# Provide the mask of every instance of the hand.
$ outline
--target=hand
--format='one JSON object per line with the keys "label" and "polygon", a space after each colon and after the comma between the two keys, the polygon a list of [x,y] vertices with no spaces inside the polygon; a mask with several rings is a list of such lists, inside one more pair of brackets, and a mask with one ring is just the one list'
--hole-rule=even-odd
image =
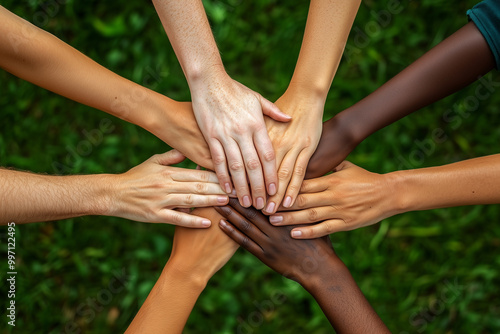
{"label": "hand", "polygon": [[[266,202],[266,188],[269,195],[274,195],[278,188],[275,154],[264,123],[263,114],[283,122],[289,121],[290,117],[284,114],[273,104],[258,94],[232,79],[224,71],[223,75],[206,77],[190,85],[192,96],[194,113],[199,126],[210,148],[215,171],[223,188],[227,193],[231,193],[233,181],[236,192],[241,204],[246,207],[253,205],[259,209],[263,209]],[[250,194],[248,184],[249,182],[252,194]]]}
{"label": "hand", "polygon": [[171,167],[169,165],[178,163],[184,160],[184,156],[174,149],[166,153],[156,155],[125,173],[114,176],[110,184],[112,190],[110,211],[106,214],[144,222],[158,222],[198,228],[207,227],[211,224],[210,220],[175,211],[172,209],[223,205],[228,202],[228,197],[220,188],[215,173],[207,171],[193,170]]}
{"label": "hand", "polygon": [[351,230],[376,223],[386,218],[399,213],[397,209],[398,205],[394,195],[394,191],[390,181],[383,175],[369,172],[345,160],[336,168],[334,173],[323,177],[304,181],[300,193],[295,204],[290,208],[284,210],[295,210],[287,212],[280,212],[270,217],[270,221],[274,226],[306,224],[322,222],[311,226],[304,226],[291,230],[291,237],[299,239],[318,238],[335,232]]}
{"label": "hand", "polygon": [[187,158],[204,167],[213,170],[213,164],[209,148],[199,128],[193,113],[191,102],[179,102],[168,99],[164,99],[161,110],[161,115],[159,120],[155,118],[153,124],[151,124],[151,132],[170,146],[180,152]]}
{"label": "hand", "polygon": [[242,207],[234,200],[230,200],[230,206],[215,208],[230,222],[220,221],[220,227],[225,233],[240,245],[258,258],[265,264],[283,276],[297,281],[303,285],[317,278],[318,269],[327,264],[323,262],[339,260],[335,254],[328,237],[308,240],[295,240],[290,237],[290,231],[293,227],[276,227],[269,224],[268,218],[258,211],[252,208],[246,209]]}
{"label": "hand", "polygon": [[318,145],[308,164],[305,178],[308,179],[319,177],[334,169],[343,161],[360,142],[355,136],[352,130],[353,124],[349,123],[341,112],[329,120],[323,123],[323,131]]}
{"label": "hand", "polygon": [[268,132],[276,152],[276,159],[278,167],[278,177],[279,183],[278,192],[273,196],[268,199],[268,203],[264,211],[267,214],[274,214],[282,202],[284,207],[289,207],[293,205],[295,201],[305,175],[309,160],[315,151],[321,136],[322,128],[322,121],[321,117],[324,105],[323,101],[311,98],[307,98],[299,97],[299,94],[290,93],[286,92],[276,103],[277,106],[286,111],[293,116],[293,120],[289,123],[278,123],[270,119],[266,119],[266,123]]}
{"label": "hand", "polygon": [[197,208],[191,214],[210,220],[213,224],[207,229],[194,229],[177,226],[175,231],[172,251],[168,266],[174,266],[178,272],[183,273],[195,279],[199,279],[206,283],[219,269],[223,267],[236,251],[239,246],[232,239],[227,236],[218,228],[217,223],[223,218],[212,208]]}

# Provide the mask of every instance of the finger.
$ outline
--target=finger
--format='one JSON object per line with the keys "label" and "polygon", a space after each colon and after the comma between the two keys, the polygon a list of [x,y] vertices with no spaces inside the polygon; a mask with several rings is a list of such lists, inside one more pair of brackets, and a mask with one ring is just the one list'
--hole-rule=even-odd
{"label": "finger", "polygon": [[264,176],[262,172],[262,166],[259,157],[255,148],[252,140],[246,140],[239,143],[243,157],[246,169],[246,171],[249,181],[252,194],[253,204],[254,207],[260,210],[264,208],[267,196],[264,181]]}
{"label": "finger", "polygon": [[[270,196],[274,196],[277,192],[278,182],[278,178],[276,168],[276,157],[274,149],[266,129],[262,129],[254,134],[253,140],[263,168],[265,181],[267,192]],[[260,208],[256,206],[257,209],[262,209],[263,207]]]}
{"label": "finger", "polygon": [[312,193],[299,194],[294,204],[290,208],[280,207],[277,213],[278,214],[285,211],[297,211],[312,208],[323,207],[327,207],[333,205],[333,200],[328,193],[322,192]]}
{"label": "finger", "polygon": [[219,226],[223,232],[242,247],[251,253],[259,258],[263,255],[263,249],[259,246],[252,240],[246,236],[229,223],[223,220],[219,221]]}
{"label": "finger", "polygon": [[263,114],[268,116],[277,121],[284,122],[289,122],[292,118],[291,116],[284,113],[273,103],[263,97],[260,94],[258,95],[262,110]]}
{"label": "finger", "polygon": [[291,231],[292,238],[299,239],[310,239],[322,237],[336,232],[345,231],[349,230],[347,224],[341,219],[331,219],[333,220],[328,220],[316,225],[296,228]]}
{"label": "finger", "polygon": [[301,189],[302,183],[304,179],[307,167],[310,157],[308,153],[303,150],[299,155],[295,164],[293,172],[292,177],[288,186],[285,197],[283,201],[283,207],[290,207],[294,204],[300,189]]}
{"label": "finger", "polygon": [[168,209],[179,208],[206,207],[211,206],[219,206],[228,204],[229,198],[227,195],[209,195],[187,194],[169,194],[163,204],[164,207]]}
{"label": "finger", "polygon": [[280,212],[273,215],[269,218],[270,223],[276,226],[293,225],[308,224],[318,222],[327,219],[331,219],[334,214],[332,206],[325,206],[323,207],[316,207],[298,211],[288,212]]}
{"label": "finger", "polygon": [[239,148],[235,141],[229,138],[228,142],[225,142],[224,148],[227,155],[229,170],[232,179],[235,187],[238,198],[242,206],[248,207],[252,205],[251,197],[248,184],[245,168],[241,153]]}
{"label": "finger", "polygon": [[232,190],[232,182],[228,170],[224,150],[221,144],[217,139],[214,139],[209,142],[210,148],[211,153],[215,171],[217,176],[219,180],[219,183],[224,191],[229,194]]}
{"label": "finger", "polygon": [[211,195],[222,195],[227,198],[228,196],[220,187],[218,183],[191,182],[174,182],[168,189],[169,194],[188,194]]}
{"label": "finger", "polygon": [[158,222],[193,228],[206,228],[211,225],[211,221],[208,219],[181,212],[176,211],[167,209],[164,209],[159,213],[158,218],[161,220]]}
{"label": "finger", "polygon": [[[268,237],[257,227],[250,221],[246,219],[236,210],[229,206],[224,206],[222,207],[216,207],[217,212],[221,214],[225,219],[233,224],[238,230],[258,244],[264,239]],[[239,206],[240,207],[244,209],[243,207]],[[233,201],[237,203],[237,201]]]}
{"label": "finger", "polygon": [[162,154],[153,155],[152,160],[161,165],[165,165],[166,166],[176,164],[181,162],[185,159],[185,155],[174,149]]}
{"label": "finger", "polygon": [[174,173],[171,173],[170,176],[174,181],[183,182],[209,182],[219,184],[219,180],[216,174],[212,172],[208,171],[196,170],[182,168],[174,169]]}
{"label": "finger", "polygon": [[251,208],[245,208],[240,205],[236,200],[230,198],[229,206],[233,208],[239,215],[244,217],[266,235],[270,235],[273,231],[274,227],[269,224],[268,218],[259,211],[254,208],[250,207]]}
{"label": "finger", "polygon": [[312,179],[306,180],[303,181],[301,186],[300,191],[301,194],[306,193],[316,193],[324,191],[329,188],[328,187],[328,183],[327,183],[325,178],[323,177],[320,177]]}
{"label": "finger", "polygon": [[274,214],[278,208],[282,201],[286,191],[289,182],[292,176],[292,172],[294,167],[295,161],[296,156],[292,153],[288,152],[285,156],[278,171],[278,189],[277,193],[269,198],[266,208],[264,209],[264,213],[268,214]]}

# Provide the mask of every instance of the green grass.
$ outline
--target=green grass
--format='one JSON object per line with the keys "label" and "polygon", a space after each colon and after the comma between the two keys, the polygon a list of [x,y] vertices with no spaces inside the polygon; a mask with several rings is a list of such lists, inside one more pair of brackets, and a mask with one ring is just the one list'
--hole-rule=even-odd
{"label": "green grass", "polygon": [[[499,285],[500,214],[498,205],[455,208],[403,214],[389,219],[375,226],[331,236],[335,247],[373,306],[394,333],[491,333],[500,331]],[[115,218],[85,217],[56,222],[34,224],[17,227],[17,324],[13,331],[2,314],[1,327],[7,333],[65,333],[65,326],[74,324],[81,332],[102,333],[123,332],[143,302],[169,256],[173,234],[172,226],[137,223]],[[64,163],[69,148],[86,139],[82,132],[98,128],[101,119],[110,118],[115,128],[83,160],[71,166],[71,173],[121,173],[155,154],[169,150],[166,145],[144,130],[100,112],[70,101],[20,80],[1,71],[0,165],[52,175],[54,162]],[[125,77],[179,100],[190,100],[189,91],[182,72],[151,3],[143,1],[70,1],[64,1],[41,26],[105,66]],[[240,250],[212,280],[195,306],[184,333],[331,333],[332,329],[316,303],[304,290],[283,279],[250,255]],[[354,31],[365,31],[367,22],[376,22],[372,13],[386,9],[389,1],[365,0],[362,5],[348,43],[351,53],[341,63],[326,104],[326,119],[364,97],[466,22],[465,12],[475,1],[455,1],[451,7],[446,1],[401,1],[402,12],[392,16],[389,24],[360,47],[356,47]],[[281,95],[290,79],[300,46],[308,5],[307,1],[296,3],[271,0],[213,0],[205,2],[228,73],[273,101]],[[350,160],[374,172],[388,172],[400,168],[401,157],[408,161],[419,149],[415,141],[429,140],[432,129],[444,128],[448,139],[415,163],[414,167],[432,166],[495,153],[500,141],[498,106],[500,94],[496,93],[481,104],[479,109],[453,127],[442,120],[443,112],[473,93],[476,86],[472,86],[374,134],[351,153]],[[32,22],[43,9],[40,1],[4,1],[2,5]],[[94,312],[87,306],[88,298],[106,298],[109,281],[123,269],[129,278],[124,289],[98,305]],[[3,257],[0,274],[4,283],[6,269]],[[152,73],[160,74],[154,83],[145,79]],[[278,293],[284,302],[268,304]],[[2,283],[0,291],[3,300],[6,285]],[[493,80],[500,79],[494,71]]]}

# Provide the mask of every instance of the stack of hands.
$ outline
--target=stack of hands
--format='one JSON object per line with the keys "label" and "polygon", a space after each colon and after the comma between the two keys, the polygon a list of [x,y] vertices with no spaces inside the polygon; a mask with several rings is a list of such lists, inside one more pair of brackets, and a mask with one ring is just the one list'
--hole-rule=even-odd
{"label": "stack of hands", "polygon": [[[126,332],[181,332],[195,301],[209,280],[231,257],[240,245],[277,272],[300,283],[318,302],[337,332],[362,333],[388,332],[359,289],[342,262],[335,253],[327,236],[332,233],[367,226],[399,213],[459,205],[497,203],[500,198],[492,181],[500,170],[500,156],[490,156],[439,167],[382,174],[371,173],[344,160],[355,147],[373,132],[469,84],[492,69],[495,63],[490,47],[474,23],[469,23],[365,99],[322,124],[324,105],[360,1],[311,1],[303,43],[294,73],[286,92],[274,103],[234,80],[226,73],[201,2],[154,0],[154,4],[183,69],[191,91],[192,103],[178,102],[126,80],[107,70],[56,38],[0,7],[0,31],[31,31],[27,47],[19,50],[8,43],[7,34],[0,34],[0,58],[4,69],[34,83],[77,101],[102,110],[146,129],[176,149],[154,157],[121,175],[46,176],[0,169],[0,186],[14,189],[7,199],[0,201],[0,221],[22,223],[58,219],[93,214],[114,216],[145,222],[177,224],[172,254],[152,292]],[[170,166],[181,162],[187,157],[208,170],[190,170]],[[129,98],[131,94],[144,96],[141,114]],[[33,185],[29,193],[17,186],[21,183]],[[50,200],[40,201],[40,193],[51,194]],[[69,192],[76,194],[71,200],[64,195]],[[48,66],[55,58],[59,66]]]}

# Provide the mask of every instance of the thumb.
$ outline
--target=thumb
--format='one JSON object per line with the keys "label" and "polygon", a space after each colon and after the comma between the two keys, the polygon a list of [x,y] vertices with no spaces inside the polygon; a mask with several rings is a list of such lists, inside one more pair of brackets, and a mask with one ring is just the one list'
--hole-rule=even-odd
{"label": "thumb", "polygon": [[156,163],[157,163],[164,166],[176,164],[181,162],[185,159],[185,155],[174,149],[165,153],[156,155],[155,158]]}
{"label": "thumb", "polygon": [[352,163],[346,160],[343,160],[338,166],[331,171],[336,172],[338,172],[342,170],[348,169],[357,166]]}
{"label": "thumb", "polygon": [[263,97],[259,94],[258,96],[261,106],[264,115],[266,115],[273,119],[277,121],[284,122],[289,122],[292,118],[292,117],[284,113],[273,103]]}

